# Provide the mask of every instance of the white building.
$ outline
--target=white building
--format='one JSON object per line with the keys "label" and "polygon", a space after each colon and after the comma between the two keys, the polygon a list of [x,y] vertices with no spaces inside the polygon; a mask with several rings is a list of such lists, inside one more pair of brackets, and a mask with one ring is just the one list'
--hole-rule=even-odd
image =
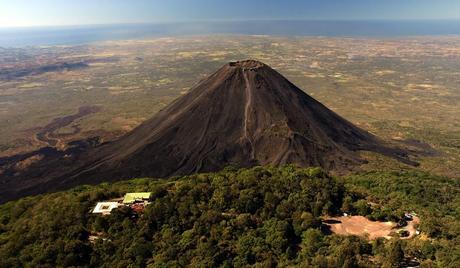
{"label": "white building", "polygon": [[94,209],[93,209],[92,213],[107,215],[111,213],[112,210],[122,205],[117,202],[98,202]]}

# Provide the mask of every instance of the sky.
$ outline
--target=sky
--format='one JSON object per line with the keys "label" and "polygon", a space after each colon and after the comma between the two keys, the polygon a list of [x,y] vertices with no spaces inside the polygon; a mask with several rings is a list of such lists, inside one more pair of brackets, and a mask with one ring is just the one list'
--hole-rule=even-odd
{"label": "sky", "polygon": [[460,19],[460,0],[0,0],[0,28],[11,27],[49,26],[131,23],[178,22],[190,21],[273,20],[399,20]]}

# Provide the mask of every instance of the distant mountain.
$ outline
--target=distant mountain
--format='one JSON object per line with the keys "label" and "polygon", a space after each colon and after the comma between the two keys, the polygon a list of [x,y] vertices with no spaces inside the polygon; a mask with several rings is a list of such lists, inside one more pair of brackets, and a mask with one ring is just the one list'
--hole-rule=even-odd
{"label": "distant mountain", "polygon": [[34,168],[23,173],[22,187],[15,188],[16,180],[10,180],[7,187],[0,191],[1,200],[66,188],[87,183],[96,183],[136,177],[165,177],[218,170],[230,165],[241,167],[247,167],[257,165],[281,165],[291,163],[301,166],[320,166],[327,170],[345,170],[364,162],[358,155],[357,151],[372,151],[392,157],[409,164],[416,164],[408,159],[405,151],[389,147],[376,137],[347,121],[302,91],[273,69],[258,61],[248,60],[227,64],[192,88],[189,93],[179,98],[154,116],[118,140],[87,151],[62,161],[56,160],[45,163],[46,158]]}

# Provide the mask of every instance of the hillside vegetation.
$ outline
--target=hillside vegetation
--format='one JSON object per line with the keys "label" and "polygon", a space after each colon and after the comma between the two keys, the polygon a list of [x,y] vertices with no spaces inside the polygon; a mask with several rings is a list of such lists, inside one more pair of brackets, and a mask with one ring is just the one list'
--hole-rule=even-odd
{"label": "hillside vegetation", "polygon": [[[279,167],[259,167],[238,170],[229,168],[217,173],[201,174],[166,180],[139,179],[95,186],[81,186],[68,191],[26,198],[0,206],[0,267],[220,267],[233,267],[252,266],[256,267],[285,266],[315,267],[399,267],[407,259],[416,257],[423,267],[460,267],[460,187],[456,181],[419,172],[373,172],[336,179],[315,168],[302,169],[291,166]],[[420,215],[422,235],[409,240],[381,239],[370,241],[364,238],[333,235],[321,223],[321,217],[345,211],[378,219],[398,219],[404,211],[415,211]],[[97,201],[118,197],[129,191],[152,191],[152,202],[142,215],[137,215],[127,207],[116,210],[108,217],[89,213]],[[100,238],[91,243],[88,238],[95,234]]]}

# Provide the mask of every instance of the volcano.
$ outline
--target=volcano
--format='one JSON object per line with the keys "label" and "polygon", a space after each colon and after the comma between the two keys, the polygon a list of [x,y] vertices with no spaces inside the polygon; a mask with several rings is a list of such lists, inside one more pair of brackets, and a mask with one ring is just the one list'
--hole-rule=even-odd
{"label": "volcano", "polygon": [[177,99],[150,119],[119,139],[75,156],[70,165],[53,164],[59,170],[50,172],[42,167],[39,173],[40,179],[27,179],[35,182],[22,189],[21,193],[34,194],[42,192],[68,188],[76,185],[140,177],[166,177],[219,170],[227,166],[244,167],[259,165],[274,165],[295,164],[299,166],[319,166],[327,170],[346,170],[365,162],[358,155],[357,151],[371,151],[395,158],[406,163],[413,164],[403,150],[390,147],[373,135],[355,126],[326,107],[305,93],[272,68],[258,61],[246,60],[227,64],[189,90],[187,94]]}

